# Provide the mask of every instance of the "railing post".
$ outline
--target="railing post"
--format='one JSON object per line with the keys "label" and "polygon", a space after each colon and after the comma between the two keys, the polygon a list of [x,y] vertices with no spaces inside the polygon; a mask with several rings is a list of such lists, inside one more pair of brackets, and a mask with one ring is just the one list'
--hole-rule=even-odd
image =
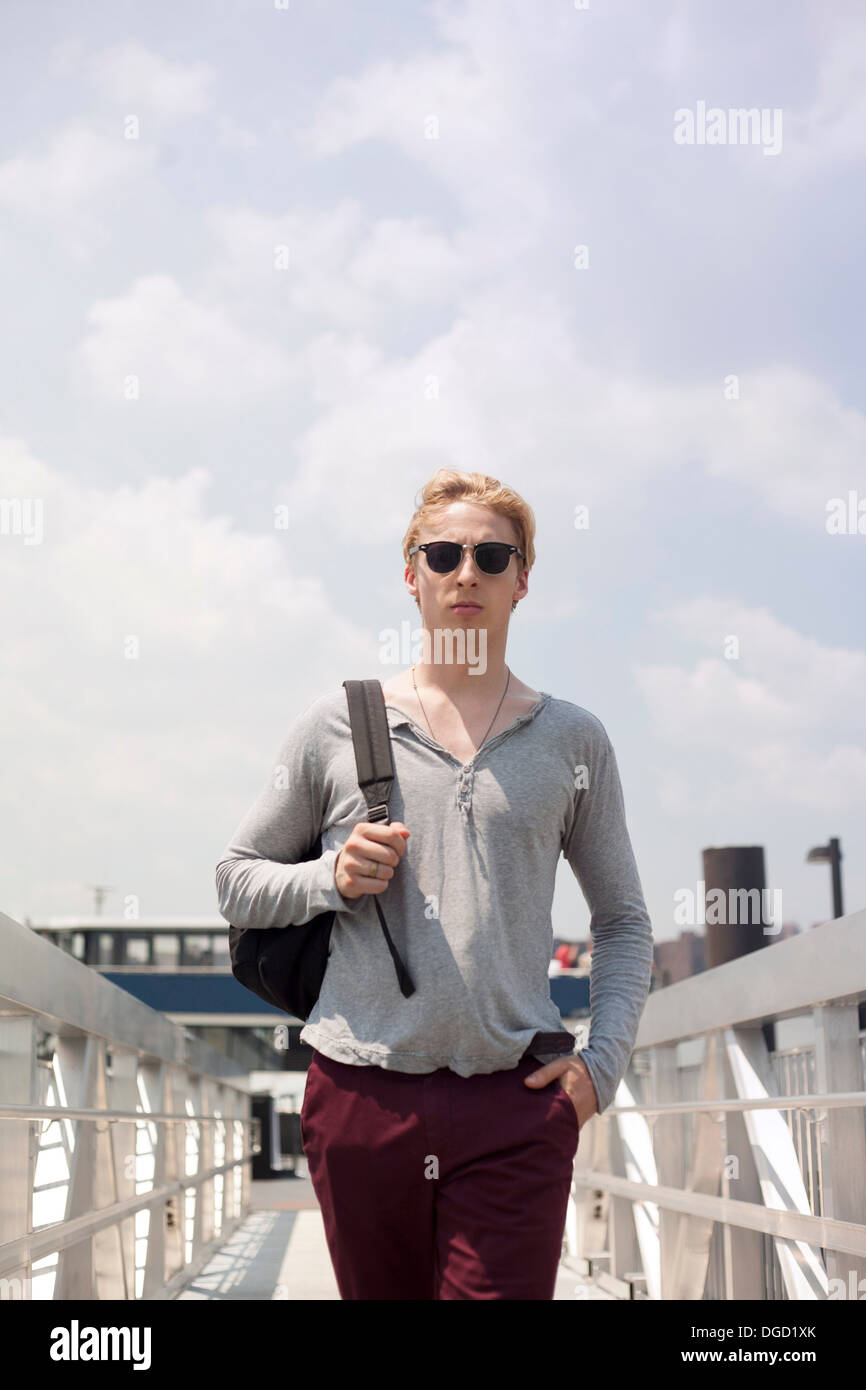
{"label": "railing post", "polygon": [[[34,1169],[33,1158],[37,1121],[22,1122],[16,1119],[0,1119],[0,1245],[32,1231],[32,1194]],[[0,1095],[11,1104],[39,1104],[36,1052],[36,1021],[32,1015],[0,1015]],[[32,1294],[30,1265],[25,1263],[0,1279],[0,1299],[30,1300]]]}
{"label": "railing post", "polygon": [[[819,1142],[821,1156],[823,1216],[866,1224],[866,1130],[863,1110],[857,1108],[845,1110],[830,1108],[820,1123]],[[856,1002],[820,1005],[814,1008],[816,1091],[823,1093],[861,1090],[864,1084],[860,1053],[858,1006]],[[827,1250],[825,1254],[828,1276],[844,1281],[845,1297],[851,1297],[851,1286],[859,1290],[855,1297],[866,1295],[866,1283],[860,1291],[860,1280],[866,1280],[866,1261],[850,1254]]]}
{"label": "railing post", "polygon": [[[155,1297],[166,1282],[166,1223],[164,1201],[158,1200],[148,1205],[149,1219],[143,1285],[141,1297],[146,1300]],[[144,1058],[139,1064],[139,1071],[149,1111],[158,1112],[166,1109],[166,1063]],[[158,1188],[166,1182],[167,1123],[153,1123],[147,1132],[152,1135],[153,1155],[153,1176],[151,1187]]]}
{"label": "railing post", "polygon": [[[230,1096],[229,1089],[219,1082],[213,1082],[211,1096],[213,1108],[221,1114],[222,1124],[212,1128],[213,1159],[215,1163],[223,1163],[227,1161],[229,1152],[229,1124],[226,1117],[230,1106]],[[213,1194],[213,1218],[215,1235],[224,1236],[229,1223],[227,1202],[230,1178],[224,1175],[219,1181],[215,1178],[212,1190]]]}
{"label": "railing post", "polygon": [[[702,1300],[706,1291],[714,1222],[684,1213],[665,1212],[662,1207],[659,1212],[672,1218],[668,1224],[673,1230],[674,1241],[667,1253],[662,1247],[662,1297],[673,1301]],[[712,1196],[719,1195],[723,1177],[722,1170],[724,1158],[723,1131],[715,1117],[704,1111],[691,1116],[690,1157],[685,1165],[687,1117],[659,1117],[655,1126],[670,1126],[676,1118],[679,1122],[675,1138],[681,1163],[672,1163],[670,1185]],[[719,1071],[720,1042],[717,1033],[706,1035],[697,1098],[703,1100],[717,1098],[720,1092]],[[670,1095],[659,1096],[660,1100],[674,1102],[684,1099],[681,1072]],[[659,1182],[666,1182],[660,1168]]]}
{"label": "railing post", "polygon": [[[185,1204],[184,1194],[182,1189],[167,1200],[163,1208],[163,1220],[165,1232],[166,1265],[164,1282],[168,1282],[184,1268],[184,1226]],[[184,1172],[184,1151],[186,1126],[183,1121],[173,1120],[166,1125],[165,1182],[183,1182]],[[164,1094],[164,1107],[167,1112],[184,1114],[184,1094],[183,1075],[174,1067],[167,1067],[166,1072]]]}
{"label": "railing post", "polygon": [[[660,1116],[655,1117],[652,1127],[653,1147],[659,1185],[680,1188],[685,1186],[684,1120],[682,1116]],[[662,1207],[659,1211],[660,1277],[662,1301],[687,1296],[676,1292],[676,1263],[679,1225],[686,1219],[680,1214]],[[680,1100],[680,1085],[677,1064],[678,1043],[660,1044],[651,1049],[651,1067],[652,1103],[668,1104]]]}
{"label": "railing post", "polygon": [[[97,1233],[96,1248],[105,1252],[97,1257],[97,1283],[100,1299],[135,1299],[135,1216],[120,1221],[115,1229]],[[121,1200],[136,1195],[136,1125],[134,1121],[115,1121],[110,1125],[112,1170],[114,1175],[114,1189],[110,1200]],[[138,1057],[135,1051],[114,1046],[111,1050],[111,1073],[108,1077],[108,1104],[111,1109],[136,1111],[139,1101],[137,1086]]]}
{"label": "railing post", "polygon": [[[99,1097],[99,1074],[101,1069],[104,1086],[104,1041],[94,1035],[58,1037],[56,1058],[68,1105],[74,1108],[98,1108],[106,1102]],[[93,1211],[95,1207],[98,1134],[96,1122],[73,1119],[74,1145],[70,1161],[70,1174],[64,1220],[70,1220]],[[58,1300],[93,1300],[99,1297],[94,1278],[94,1243],[92,1235],[59,1252],[54,1297]]]}
{"label": "railing post", "polygon": [[573,1173],[572,1196],[573,1225],[566,1227],[569,1254],[576,1258],[589,1259],[607,1250],[609,1203],[607,1193],[594,1189],[574,1180],[582,1171],[607,1170],[609,1158],[608,1130],[613,1121],[592,1117],[580,1135]]}
{"label": "railing post", "polygon": [[[743,1112],[728,1113],[725,1126],[728,1153],[722,1156],[727,1176],[723,1194],[737,1200],[763,1205],[763,1197],[754,1156]],[[729,1260],[730,1286],[726,1295],[733,1300],[763,1300],[766,1296],[761,1273],[763,1242],[760,1233],[740,1227],[726,1225],[723,1232]],[[766,1044],[760,1027],[736,1029],[736,1039],[745,1044],[748,1038],[753,1044],[749,1050],[753,1058],[762,1053],[765,1059],[764,1074],[769,1070],[766,1064]],[[736,1099],[738,1092],[726,1047],[724,1057],[722,1097]]]}
{"label": "railing post", "polygon": [[[202,1243],[206,1245],[213,1240],[215,1233],[214,1211],[215,1203],[214,1196],[215,1180],[212,1176],[199,1187],[199,1227]],[[199,1151],[200,1157],[200,1170],[205,1171],[215,1166],[214,1152],[215,1125],[209,1123],[201,1126],[201,1131]],[[199,1083],[200,1104],[202,1113],[214,1114],[217,1107],[217,1089],[213,1082],[201,1076]]]}
{"label": "railing post", "polygon": [[[205,1194],[203,1185],[197,1183],[195,1187],[192,1246],[188,1263],[195,1264],[200,1250],[204,1244],[203,1223],[203,1203]],[[203,1113],[205,1106],[205,1090],[202,1078],[197,1075],[193,1076],[188,1073],[186,1092],[194,1113]],[[210,1125],[198,1123],[187,1127],[187,1134],[191,1127],[197,1134],[195,1176],[204,1170],[203,1155],[203,1147],[207,1131],[211,1129]],[[185,1147],[189,1152],[189,1138]],[[188,1167],[184,1170],[190,1176]]]}
{"label": "railing post", "polygon": [[[252,1159],[249,1158],[233,1170],[232,1183],[232,1216],[235,1221],[239,1220],[243,1212],[249,1210],[251,1190]],[[230,1112],[234,1121],[250,1115],[252,1110],[250,1097],[236,1090],[233,1095]],[[231,1158],[239,1158],[245,1149],[248,1131],[232,1122],[230,1128],[232,1137],[231,1144]],[[235,1177],[239,1172],[240,1178]]]}
{"label": "railing post", "polygon": [[[634,1271],[642,1267],[642,1259],[636,1232],[633,1202],[627,1197],[611,1195],[608,1210],[608,1248],[610,1252],[609,1273],[622,1280],[626,1272]],[[622,1178],[627,1176],[619,1119],[615,1116],[607,1125],[608,1155],[609,1172]]]}

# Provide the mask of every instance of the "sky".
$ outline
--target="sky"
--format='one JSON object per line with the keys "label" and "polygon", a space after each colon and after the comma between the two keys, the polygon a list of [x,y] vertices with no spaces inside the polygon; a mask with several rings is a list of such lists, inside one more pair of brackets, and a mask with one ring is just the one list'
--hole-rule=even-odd
{"label": "sky", "polygon": [[[537,561],[510,627],[506,661],[519,680],[595,713],[616,749],[631,837],[656,940],[677,936],[676,895],[698,886],[705,847],[763,845],[768,892],[781,891],[782,918],[806,928],[832,916],[828,867],[804,862],[809,848],[840,837],[845,911],[866,906],[866,769],[864,275],[866,124],[866,14],[859,3],[622,3],[497,0],[359,5],[340,0],[40,4],[6,0],[0,18],[0,292],[5,330],[0,343],[1,909],[18,920],[93,912],[93,884],[109,886],[104,912],[218,916],[213,871],[242,816],[267,781],[293,718],[348,677],[388,679],[412,661],[382,662],[382,633],[419,621],[403,580],[401,540],[424,482],[440,466],[488,473],[518,490],[535,512]],[[563,860],[553,910],[558,935],[585,937],[589,909]],[[753,127],[730,112],[760,112]]]}

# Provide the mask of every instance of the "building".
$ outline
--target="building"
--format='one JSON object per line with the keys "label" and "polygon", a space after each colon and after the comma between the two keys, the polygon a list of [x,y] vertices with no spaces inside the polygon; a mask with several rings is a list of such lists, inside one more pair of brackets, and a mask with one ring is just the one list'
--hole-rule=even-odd
{"label": "building", "polygon": [[272,1008],[241,985],[231,973],[228,926],[220,917],[157,917],[135,920],[98,915],[90,917],[52,917],[40,922],[25,921],[27,926],[153,1008],[161,1012],[222,1053],[233,1058],[252,1071],[305,1069],[313,1051],[298,1040],[303,1022]]}

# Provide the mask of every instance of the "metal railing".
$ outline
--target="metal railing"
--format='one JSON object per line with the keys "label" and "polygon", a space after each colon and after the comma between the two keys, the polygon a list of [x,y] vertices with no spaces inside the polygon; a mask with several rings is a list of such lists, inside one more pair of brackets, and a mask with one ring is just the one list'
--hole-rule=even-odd
{"label": "metal railing", "polygon": [[29,929],[0,912],[0,1299],[170,1299],[224,1242],[249,1211],[250,1159],[260,1148],[259,1121],[253,1117],[243,1069]]}
{"label": "metal railing", "polygon": [[[861,1006],[866,1000],[866,911],[859,911],[650,994],[630,1064],[611,1107],[585,1124],[577,1154],[566,1231],[569,1264],[625,1297],[683,1300],[863,1298],[866,1294],[866,1100]],[[804,1036],[784,1046],[779,1035],[799,1029]]]}

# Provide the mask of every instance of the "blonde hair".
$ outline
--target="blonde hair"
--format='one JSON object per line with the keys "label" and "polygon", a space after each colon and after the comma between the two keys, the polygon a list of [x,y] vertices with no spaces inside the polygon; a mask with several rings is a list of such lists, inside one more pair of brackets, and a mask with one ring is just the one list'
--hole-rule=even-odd
{"label": "blonde hair", "polygon": [[[402,541],[404,562],[414,568],[415,555],[410,558],[408,551],[417,542],[423,528],[437,519],[437,515],[453,502],[462,501],[485,505],[498,514],[510,520],[515,531],[516,542],[523,552],[523,557],[516,557],[520,570],[531,570],[535,559],[534,539],[535,531],[535,518],[532,510],[522,497],[510,487],[502,485],[499,480],[479,472],[467,473],[452,469],[440,468],[431,476],[416,498],[416,508]],[[517,608],[515,600],[512,604],[512,613]],[[420,604],[416,596],[415,600],[420,610]]]}

